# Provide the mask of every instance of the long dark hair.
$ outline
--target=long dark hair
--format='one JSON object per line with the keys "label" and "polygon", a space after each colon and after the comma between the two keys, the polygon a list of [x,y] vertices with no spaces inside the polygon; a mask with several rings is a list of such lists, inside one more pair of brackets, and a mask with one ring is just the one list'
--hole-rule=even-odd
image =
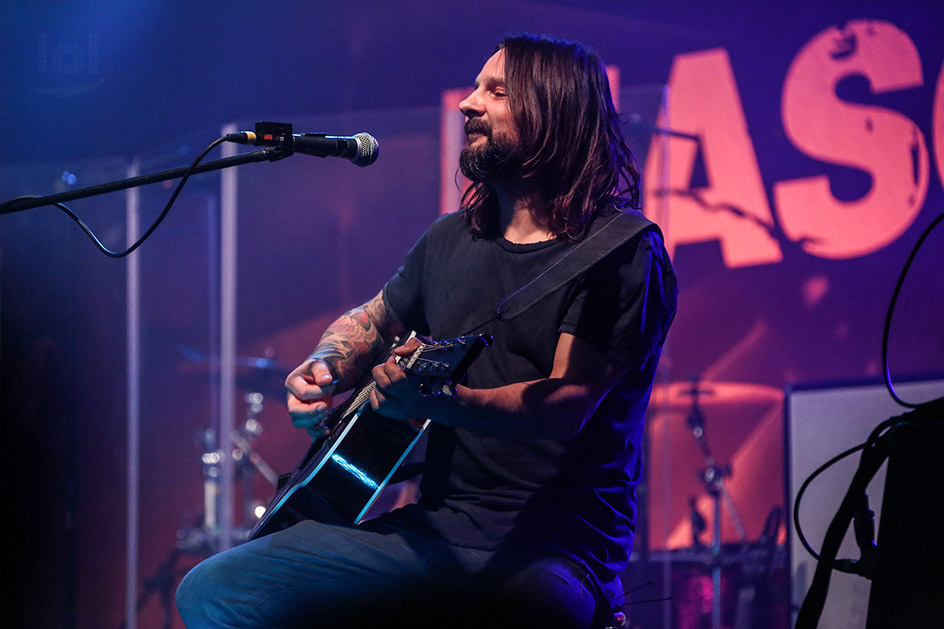
{"label": "long dark hair", "polygon": [[[505,85],[513,118],[518,131],[517,162],[521,164],[520,176],[535,183],[544,203],[548,228],[559,238],[577,240],[596,213],[615,202],[618,207],[638,207],[640,174],[634,156],[623,138],[619,117],[613,104],[605,67],[598,56],[577,43],[529,35],[517,35],[503,40],[495,50],[504,50]],[[472,184],[462,197],[462,208],[473,231],[481,235],[494,229],[497,215],[497,198],[485,182]]]}

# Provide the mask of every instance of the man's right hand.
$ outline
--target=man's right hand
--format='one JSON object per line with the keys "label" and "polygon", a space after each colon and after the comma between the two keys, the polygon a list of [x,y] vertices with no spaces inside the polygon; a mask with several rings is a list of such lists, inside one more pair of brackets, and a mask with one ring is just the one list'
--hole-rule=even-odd
{"label": "man's right hand", "polygon": [[285,385],[288,391],[287,406],[294,426],[307,431],[312,437],[319,438],[327,436],[329,429],[323,424],[327,418],[336,384],[327,364],[319,359],[308,359],[287,376]]}

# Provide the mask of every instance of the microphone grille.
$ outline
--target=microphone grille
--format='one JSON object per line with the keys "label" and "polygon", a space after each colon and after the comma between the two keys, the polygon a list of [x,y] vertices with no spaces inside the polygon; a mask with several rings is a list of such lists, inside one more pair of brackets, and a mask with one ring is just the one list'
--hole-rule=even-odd
{"label": "microphone grille", "polygon": [[374,137],[367,133],[362,132],[354,136],[357,146],[357,156],[351,160],[355,165],[363,167],[374,163],[379,155],[379,143]]}

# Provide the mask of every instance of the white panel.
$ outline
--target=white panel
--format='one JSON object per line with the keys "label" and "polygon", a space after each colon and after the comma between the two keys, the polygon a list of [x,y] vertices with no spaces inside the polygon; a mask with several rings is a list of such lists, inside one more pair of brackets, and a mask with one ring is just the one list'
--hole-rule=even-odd
{"label": "white panel", "polygon": [[[865,441],[876,426],[889,417],[900,415],[908,410],[894,403],[883,384],[828,387],[792,390],[787,393],[788,477],[791,517],[797,491],[810,473],[837,454]],[[818,552],[828,527],[850,483],[860,459],[858,452],[837,464],[815,479],[804,495],[800,512],[800,522],[807,541]],[[865,626],[871,582],[859,576],[833,572],[820,626],[832,629],[860,629]],[[792,531],[790,542],[792,599],[794,606],[799,607],[802,603],[816,568],[816,562],[800,543],[796,531]],[[896,390],[905,401],[918,403],[944,396],[944,380],[896,384]],[[876,513],[876,535],[878,530],[885,471],[884,464],[870,484],[868,492],[871,507]],[[850,526],[837,557],[858,559],[860,555]]]}

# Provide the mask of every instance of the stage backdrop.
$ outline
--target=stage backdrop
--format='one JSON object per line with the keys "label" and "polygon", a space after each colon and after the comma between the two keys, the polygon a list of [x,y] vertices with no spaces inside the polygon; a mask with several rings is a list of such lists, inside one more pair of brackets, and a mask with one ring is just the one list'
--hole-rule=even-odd
{"label": "stage backdrop", "polygon": [[[170,590],[201,549],[189,530],[204,512],[205,430],[218,422],[213,354],[219,351],[220,280],[236,272],[238,355],[266,359],[241,365],[235,423],[257,418],[265,431],[251,442],[267,465],[286,471],[306,447],[282,411],[281,377],[310,351],[324,326],[340,312],[375,295],[427,224],[456,204],[456,103],[502,35],[528,30],[581,40],[599,52],[610,68],[626,124],[645,170],[644,211],[661,223],[680,279],[680,308],[663,362],[649,420],[648,500],[639,540],[650,551],[690,547],[689,499],[707,519],[712,507],[697,476],[705,462],[687,424],[696,387],[709,443],[718,462],[732,467],[722,525],[724,541],[756,540],[770,510],[784,506],[783,389],[794,384],[880,376],[882,325],[895,282],[917,237],[944,208],[944,79],[943,6],[937,3],[570,2],[411,2],[401,3],[255,2],[3,3],[0,78],[0,199],[84,186],[123,176],[137,158],[142,173],[186,164],[231,121],[246,127],[261,119],[294,122],[298,132],[372,133],[381,141],[381,158],[370,168],[306,157],[240,168],[238,179],[238,260],[233,268],[219,268],[220,177],[207,174],[192,182],[166,223],[140,252],[143,347],[138,592]],[[126,463],[126,264],[101,257],[65,215],[51,208],[0,217],[0,367],[3,377],[4,497],[27,517],[7,519],[7,540],[16,540],[8,563],[20,626],[118,627],[125,615]],[[905,284],[891,331],[891,373],[912,376],[944,371],[942,232],[931,236]],[[124,196],[75,204],[114,249],[125,240]],[[162,184],[141,194],[143,218],[154,217],[171,190]],[[160,626],[160,596],[150,596],[141,607],[139,626]],[[265,499],[269,483],[257,472],[246,500]],[[160,571],[181,536],[190,544],[169,572]],[[266,395],[261,413],[242,397],[255,389]]]}

